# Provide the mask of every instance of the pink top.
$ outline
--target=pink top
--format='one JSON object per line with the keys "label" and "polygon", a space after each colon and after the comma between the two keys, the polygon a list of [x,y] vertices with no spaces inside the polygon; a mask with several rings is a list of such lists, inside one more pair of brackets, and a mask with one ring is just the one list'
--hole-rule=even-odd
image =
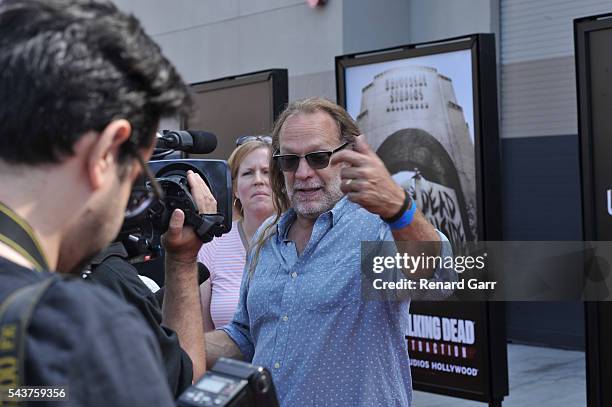
{"label": "pink top", "polygon": [[210,272],[211,294],[210,313],[216,329],[227,324],[232,320],[238,302],[241,282],[246,259],[246,251],[240,235],[238,223],[233,222],[231,231],[219,238],[215,238],[210,242],[203,245],[198,254],[198,260],[207,266]]}

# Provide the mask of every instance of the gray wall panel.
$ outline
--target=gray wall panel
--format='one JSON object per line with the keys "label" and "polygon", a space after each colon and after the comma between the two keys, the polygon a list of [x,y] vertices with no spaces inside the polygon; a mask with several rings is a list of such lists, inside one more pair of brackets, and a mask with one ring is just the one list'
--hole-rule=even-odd
{"label": "gray wall panel", "polygon": [[486,33],[495,32],[497,25],[497,1],[487,0],[455,0],[451,1],[443,0],[412,0],[410,14],[410,33],[412,42],[421,42],[441,39],[475,33]]}
{"label": "gray wall panel", "polygon": [[183,0],[179,3],[171,2],[164,0],[118,0],[114,2],[122,9],[135,13],[142,23],[149,34],[154,35],[179,31],[201,26],[221,23],[229,20],[247,17],[253,14],[263,13],[278,9],[294,7],[305,7],[304,1],[298,0]]}
{"label": "gray wall panel", "polygon": [[500,0],[502,34],[501,38],[502,58],[502,63],[511,63],[536,59],[543,59],[569,55],[573,55],[573,18],[612,11],[612,3],[608,0]]}
{"label": "gray wall panel", "polygon": [[326,71],[317,73],[301,75],[292,77],[289,83],[289,100],[294,100],[308,97],[317,96],[323,97],[336,102],[335,81],[335,71]]}
{"label": "gray wall panel", "polygon": [[174,61],[189,82],[208,80],[233,74],[237,74],[270,68],[288,68],[290,76],[333,70],[334,57],[342,52],[341,17],[341,4],[331,1],[324,13],[302,6],[277,9],[268,12],[250,15],[246,17],[227,21],[222,24],[207,25],[155,37],[169,57]]}
{"label": "gray wall panel", "polygon": [[574,60],[573,56],[562,57],[522,62],[502,65],[501,72],[501,101],[502,111],[501,134],[504,138],[569,134],[577,134],[577,116]]}
{"label": "gray wall panel", "polygon": [[407,44],[415,41],[411,37],[411,2],[404,0],[382,0],[378,1],[364,0],[348,0],[343,2],[343,53],[346,54]]}
{"label": "gray wall panel", "polygon": [[[326,91],[325,96],[335,97],[334,82],[329,83],[329,72],[334,70],[334,57],[343,53],[342,13],[343,0],[331,0],[324,8],[310,9],[303,0],[189,0],[178,4],[159,0],[120,0],[116,2],[121,9],[132,11],[142,21],[145,28],[161,46],[164,52],[176,66],[186,81],[192,83],[271,68],[288,68],[290,87],[294,90],[289,97],[299,97],[313,94],[301,83],[310,82],[310,89]],[[325,73],[318,78],[326,78],[319,84],[307,79],[309,74]],[[303,77],[294,85],[294,77]]]}
{"label": "gray wall panel", "polygon": [[215,0],[182,0],[179,7],[175,2],[163,0],[116,0],[115,2],[119,8],[134,13],[139,19],[149,34],[154,36],[159,34],[179,31],[240,17],[240,0],[225,0],[220,2]]}
{"label": "gray wall panel", "polygon": [[[239,8],[241,15],[246,15],[265,12],[277,9],[300,6],[303,7],[305,2],[302,0],[239,0]],[[316,13],[325,13],[324,9],[322,8],[313,11]],[[214,0],[218,2],[220,0]]]}
{"label": "gray wall panel", "polygon": [[501,90],[500,94],[501,118],[501,137],[506,138],[548,136],[577,133],[577,117],[573,39],[573,19],[578,17],[612,11],[612,3],[608,0],[500,0],[501,26]]}

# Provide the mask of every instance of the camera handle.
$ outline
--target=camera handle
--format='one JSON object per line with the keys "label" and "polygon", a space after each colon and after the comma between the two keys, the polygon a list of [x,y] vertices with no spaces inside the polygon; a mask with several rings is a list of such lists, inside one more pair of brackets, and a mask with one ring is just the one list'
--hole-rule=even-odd
{"label": "camera handle", "polygon": [[185,223],[193,227],[196,234],[203,243],[208,243],[215,237],[221,237],[223,230],[224,217],[221,213],[205,214],[201,214],[199,215],[191,211],[186,211],[185,216]]}

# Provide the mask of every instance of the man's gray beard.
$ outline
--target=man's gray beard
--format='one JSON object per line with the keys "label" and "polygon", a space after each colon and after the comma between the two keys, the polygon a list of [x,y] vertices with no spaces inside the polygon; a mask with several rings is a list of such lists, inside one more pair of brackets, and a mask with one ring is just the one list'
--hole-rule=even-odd
{"label": "man's gray beard", "polygon": [[312,202],[308,202],[307,205],[311,207],[303,211],[299,208],[300,202],[295,202],[294,198],[295,196],[295,192],[290,198],[293,209],[299,216],[310,219],[316,219],[322,214],[332,209],[335,205],[344,195],[340,189],[341,183],[340,178],[337,183],[327,185],[327,190],[322,200],[314,207],[312,207]]}

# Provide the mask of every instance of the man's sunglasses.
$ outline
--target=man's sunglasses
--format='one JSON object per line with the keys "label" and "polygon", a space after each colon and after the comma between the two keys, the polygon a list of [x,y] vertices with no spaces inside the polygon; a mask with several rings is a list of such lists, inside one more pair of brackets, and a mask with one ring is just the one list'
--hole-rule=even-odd
{"label": "man's sunglasses", "polygon": [[161,187],[152,173],[147,163],[146,164],[136,150],[131,154],[135,157],[142,169],[141,179],[133,186],[126,209],[124,218],[128,220],[139,216],[149,208],[153,202],[163,200],[164,195]]}
{"label": "man's sunglasses", "polygon": [[301,157],[304,158],[308,164],[312,169],[322,169],[328,166],[332,155],[337,152],[342,150],[351,143],[346,142],[334,150],[328,151],[319,151],[308,153],[304,155],[288,154],[277,154],[273,155],[273,159],[277,162],[281,170],[285,172],[295,172],[298,168]]}
{"label": "man's sunglasses", "polygon": [[258,141],[263,142],[268,144],[272,144],[272,138],[271,136],[263,135],[246,135],[239,137],[236,141],[236,146],[240,146],[246,143],[253,141]]}

